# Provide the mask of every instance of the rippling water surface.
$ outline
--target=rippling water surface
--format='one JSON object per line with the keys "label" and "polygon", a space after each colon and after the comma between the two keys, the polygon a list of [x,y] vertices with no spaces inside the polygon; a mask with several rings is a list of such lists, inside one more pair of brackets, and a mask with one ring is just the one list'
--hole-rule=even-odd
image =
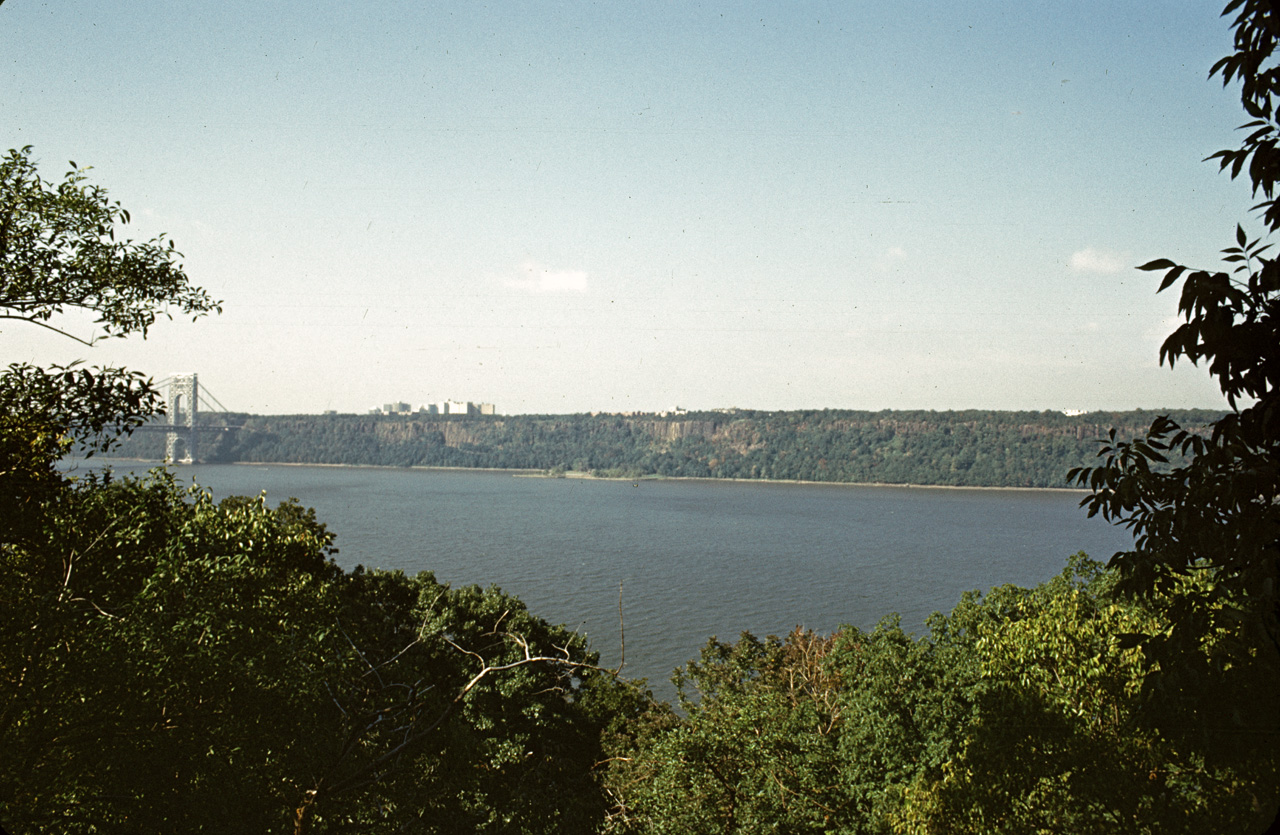
{"label": "rippling water surface", "polygon": [[963,591],[1007,583],[1035,585],[1063,569],[1067,555],[1083,550],[1102,560],[1130,543],[1124,532],[1087,518],[1077,505],[1082,494],[1063,491],[972,490],[698,481],[621,481],[527,478],[496,472],[285,466],[203,465],[178,468],[179,477],[208,487],[218,496],[266,492],[272,502],[296,496],[336,533],[340,564],[431,572],[451,585],[496,584],[521,598],[535,614],[586,632],[606,665],[619,660],[618,593],[622,583],[627,675],[647,678],[661,697],[670,698],[670,671],[692,658],[710,635],[731,639],[746,629],[760,635],[785,633],[798,624],[824,632],[846,623],[871,628],[884,614],[899,612],[906,628],[918,631],[931,611],[950,611]]}

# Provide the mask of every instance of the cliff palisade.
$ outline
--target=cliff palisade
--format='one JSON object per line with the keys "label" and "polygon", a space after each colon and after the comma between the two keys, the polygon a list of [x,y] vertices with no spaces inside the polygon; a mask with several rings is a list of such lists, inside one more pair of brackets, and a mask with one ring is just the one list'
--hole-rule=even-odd
{"label": "cliff palisade", "polygon": [[[227,430],[202,433],[201,454],[207,462],[233,462],[484,468],[590,473],[598,476],[636,478],[647,476],[1030,488],[1067,487],[1066,471],[1093,463],[1101,440],[1113,428],[1120,439],[1140,435],[1157,415],[1169,414],[1184,427],[1205,426],[1221,414],[1203,410],[1104,412],[1070,415],[1059,412],[963,411],[864,411],[830,410],[775,412],[736,410],[724,412],[694,412],[676,416],[560,415],[483,416],[291,415],[202,414],[206,426],[225,426]],[[159,460],[163,457],[163,433],[146,431],[126,440],[116,455]]]}

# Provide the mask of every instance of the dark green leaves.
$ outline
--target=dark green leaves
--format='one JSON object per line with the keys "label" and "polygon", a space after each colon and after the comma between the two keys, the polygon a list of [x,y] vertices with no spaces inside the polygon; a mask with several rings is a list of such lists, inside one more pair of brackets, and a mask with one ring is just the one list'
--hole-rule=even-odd
{"label": "dark green leaves", "polygon": [[[1264,743],[1242,743],[1234,726],[1209,735],[1183,734],[1176,745],[1152,729],[1152,721],[1208,706],[1236,681],[1212,673],[1225,657],[1195,656],[1204,674],[1177,697],[1148,691],[1140,641],[1168,626],[1155,612],[1112,596],[1115,574],[1079,553],[1059,576],[1031,590],[1002,585],[985,596],[968,592],[949,615],[934,614],[927,637],[908,635],[891,616],[870,632],[847,626],[828,638],[798,628],[787,636],[759,639],[746,632],[732,643],[713,640],[674,679],[687,694],[684,717],[650,715],[610,761],[609,789],[620,801],[609,832],[663,833],[828,832],[1112,832],[1119,823],[1131,831],[1249,831],[1255,802],[1232,788],[1265,778],[1278,762]],[[1242,626],[1224,624],[1222,635],[1240,635]],[[1198,592],[1194,586],[1177,590],[1179,600]],[[1276,681],[1274,669],[1249,681]],[[1219,755],[1225,742],[1243,753]]]}
{"label": "dark green leaves", "polygon": [[190,282],[176,261],[179,254],[164,235],[146,242],[116,241],[115,229],[131,220],[128,211],[111,201],[103,188],[87,183],[86,170],[74,166],[60,184],[40,179],[28,148],[10,151],[0,162],[0,317],[45,324],[62,312],[79,309],[94,313],[106,336],[145,335],[158,316],[173,308],[194,316],[221,310],[218,303]]}
{"label": "dark green leaves", "polygon": [[[1172,366],[1181,358],[1204,363],[1234,410],[1206,427],[1183,428],[1166,418],[1155,421],[1143,437],[1120,443],[1113,436],[1100,452],[1101,466],[1071,470],[1070,479],[1092,491],[1081,503],[1089,512],[1132,530],[1135,546],[1112,557],[1120,592],[1141,600],[1168,623],[1162,630],[1117,630],[1120,647],[1141,647],[1149,663],[1146,690],[1170,711],[1157,722],[1160,734],[1198,744],[1223,735],[1221,714],[1251,718],[1232,727],[1227,747],[1244,762],[1262,762],[1264,756],[1249,747],[1257,736],[1275,732],[1275,715],[1280,569],[1280,377],[1280,267],[1260,239],[1252,240],[1238,223],[1234,245],[1221,250],[1231,272],[1190,271],[1168,259],[1155,259],[1139,269],[1165,272],[1159,291],[1183,279],[1178,311],[1184,321],[1161,345],[1159,360]],[[1264,0],[1231,0],[1223,14],[1236,13],[1234,51],[1213,65],[1211,74],[1240,85],[1241,105],[1252,120],[1241,128],[1249,132],[1239,147],[1210,155],[1233,178],[1247,173],[1268,233],[1280,230],[1280,208],[1274,198],[1280,170],[1274,102],[1280,86],[1274,59],[1280,33],[1273,4]],[[1215,690],[1221,694],[1212,716],[1188,694]],[[1255,801],[1270,820],[1278,801],[1270,777],[1264,797]],[[1167,460],[1169,452],[1189,458],[1174,465]],[[1252,831],[1260,831],[1266,823],[1255,818]]]}
{"label": "dark green leaves", "polygon": [[[44,369],[16,363],[0,374],[0,632],[0,826],[21,832],[594,832],[607,808],[591,769],[602,760],[600,737],[626,700],[612,678],[596,668],[584,638],[540,620],[498,589],[449,589],[429,577],[343,571],[330,561],[332,537],[311,512],[289,502],[272,510],[262,497],[214,501],[202,490],[181,491],[166,472],[144,481],[93,475],[65,477],[56,463],[79,442],[88,451],[105,449],[163,408],[149,380],[126,370],[72,364]],[[183,274],[172,240],[118,241],[115,230],[131,218],[75,165],[60,184],[38,178],[27,147],[0,160],[0,317],[46,327],[67,310],[90,311],[108,336],[142,335],[171,310],[198,316],[219,308]]]}
{"label": "dark green leaves", "polygon": [[591,833],[607,808],[592,769],[604,759],[600,738],[619,710],[636,705],[613,678],[599,671],[582,637],[531,615],[520,601],[494,588],[451,589],[427,575],[341,570],[326,558],[333,538],[311,512],[291,502],[272,509],[261,496],[213,501],[205,491],[183,491],[166,472],[145,480],[87,478],[63,489],[45,522],[21,545],[0,548],[6,582],[0,586],[0,822],[12,831],[42,831],[58,816],[57,831],[289,831],[430,832],[485,831],[495,820],[512,822],[496,831]]}

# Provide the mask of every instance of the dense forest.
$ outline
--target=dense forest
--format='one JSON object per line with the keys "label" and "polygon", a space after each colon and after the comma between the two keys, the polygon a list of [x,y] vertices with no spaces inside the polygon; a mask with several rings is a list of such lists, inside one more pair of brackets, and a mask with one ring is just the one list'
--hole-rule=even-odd
{"label": "dense forest", "polygon": [[[596,415],[469,417],[358,415],[257,416],[237,414],[208,414],[199,441],[199,457],[209,462],[254,462],[529,469],[553,472],[573,471],[620,477],[660,476],[1003,487],[1065,487],[1068,469],[1091,464],[1111,428],[1122,438],[1140,434],[1161,411],[1097,412],[1074,416],[1051,412],[949,411],[858,411],[836,410],[777,412],[737,410],[665,417]],[[163,432],[139,432],[117,449],[117,455],[157,460],[164,456]],[[1203,427],[1222,415],[1207,411],[1175,411],[1170,416],[1185,427]]]}

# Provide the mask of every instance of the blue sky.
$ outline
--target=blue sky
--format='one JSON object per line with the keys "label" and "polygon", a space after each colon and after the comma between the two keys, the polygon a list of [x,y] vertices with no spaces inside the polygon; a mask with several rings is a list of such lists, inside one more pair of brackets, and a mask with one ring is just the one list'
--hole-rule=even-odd
{"label": "blue sky", "polygon": [[[173,236],[190,277],[225,303],[221,317],[162,323],[146,339],[83,345],[13,322],[0,329],[5,361],[124,363],[157,377],[191,369],[229,409],[263,413],[363,411],[384,401],[493,401],[503,413],[683,408],[1106,409],[1221,406],[1222,400],[1203,369],[1158,367],[1158,344],[1175,325],[1176,299],[1133,266],[1159,256],[1212,268],[1251,204],[1247,189],[1199,160],[1238,141],[1239,96],[1206,75],[1231,42],[1215,3],[422,3],[298,3],[7,0],[0,9],[0,149],[32,145],[46,179],[59,179],[73,159],[134,214],[133,237]],[[64,326],[87,337],[92,323],[70,317]]]}

